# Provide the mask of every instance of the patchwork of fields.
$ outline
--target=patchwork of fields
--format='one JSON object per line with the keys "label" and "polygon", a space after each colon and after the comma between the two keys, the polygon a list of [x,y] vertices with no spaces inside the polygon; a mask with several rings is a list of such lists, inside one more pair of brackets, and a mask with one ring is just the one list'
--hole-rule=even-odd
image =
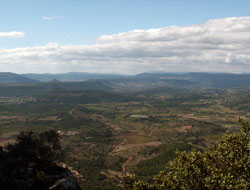
{"label": "patchwork of fields", "polygon": [[33,94],[22,96],[0,96],[0,146],[13,142],[18,132],[24,130],[43,131],[54,128],[61,135],[61,141],[65,154],[64,162],[76,172],[80,183],[83,188],[96,189],[100,188],[107,189],[119,189],[120,180],[127,174],[135,173],[142,178],[148,178],[160,171],[168,161],[174,158],[176,150],[189,150],[193,149],[207,150],[215,144],[218,138],[228,130],[238,131],[238,117],[250,120],[250,95],[250,88],[217,89],[209,88],[205,89],[197,88],[180,88],[170,91],[155,89],[136,91],[126,93],[122,92],[118,93],[101,91],[68,90],[66,91],[59,89],[56,92],[60,99],[52,99],[54,91],[43,94]]}

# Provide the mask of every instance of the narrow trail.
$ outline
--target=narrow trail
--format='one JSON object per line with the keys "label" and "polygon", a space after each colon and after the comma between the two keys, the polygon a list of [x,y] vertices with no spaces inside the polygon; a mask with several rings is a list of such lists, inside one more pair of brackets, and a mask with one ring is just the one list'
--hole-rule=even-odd
{"label": "narrow trail", "polygon": [[125,175],[126,171],[126,168],[128,164],[133,158],[134,157],[129,157],[127,161],[122,165],[123,172]]}
{"label": "narrow trail", "polygon": [[108,154],[112,156],[113,156],[120,151],[120,147],[126,143],[127,139],[124,139],[120,144],[116,145],[113,151]]}

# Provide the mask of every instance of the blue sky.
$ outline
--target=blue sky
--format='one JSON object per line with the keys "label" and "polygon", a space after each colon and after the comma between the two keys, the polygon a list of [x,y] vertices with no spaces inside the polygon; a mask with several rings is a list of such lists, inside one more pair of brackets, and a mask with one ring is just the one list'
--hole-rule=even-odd
{"label": "blue sky", "polygon": [[[192,26],[198,24],[203,24],[210,20],[234,17],[238,18],[250,16],[250,0],[212,0],[208,1],[202,0],[105,0],[0,0],[0,48],[3,50],[10,50],[18,48],[41,46],[50,48],[52,43],[61,46],[68,48],[68,45],[75,46],[89,46],[82,49],[84,55],[97,45],[96,41],[103,35],[115,35],[119,33],[126,33],[138,29],[145,31],[155,28],[164,28],[172,26],[177,26],[181,28],[187,26]],[[8,70],[18,72],[25,72],[20,65],[24,60],[8,60],[5,55],[6,51],[2,54],[2,64],[0,56],[0,70],[4,71]],[[55,67],[46,70],[46,64],[42,69],[36,68],[35,64],[31,70],[26,64],[27,71],[36,72],[40,71],[45,72],[62,72],[78,70],[80,68],[79,63],[76,63],[79,58],[70,59],[71,63],[78,64],[78,67],[69,66],[65,63],[65,69],[59,70]],[[159,65],[153,68],[149,67],[135,72],[141,72],[149,70],[163,70]],[[104,68],[103,63],[92,62],[95,64],[99,64],[101,72],[112,71]],[[88,71],[92,72],[99,68],[95,65],[91,70],[88,64],[89,69],[80,71]],[[138,62],[151,62],[142,56]],[[133,65],[130,59],[130,65],[131,69],[127,69],[126,73],[131,72]],[[227,72],[240,72],[240,70],[232,69]],[[212,72],[222,70],[220,69],[207,69]],[[225,52],[225,55],[232,55],[232,52]],[[54,61],[60,65],[59,58]],[[14,31],[20,34],[9,34]],[[174,68],[172,64],[166,68]],[[176,66],[175,69],[169,69],[172,71],[178,70]],[[80,59],[83,68],[84,61]],[[13,65],[14,63],[20,62],[19,65]],[[110,64],[107,58],[106,65]],[[122,59],[127,59],[123,55]],[[97,57],[93,59],[97,62]],[[86,62],[90,63],[89,58]],[[194,66],[189,69],[192,70]]]}
{"label": "blue sky", "polygon": [[[0,0],[0,30],[5,32],[10,31],[21,31],[25,32],[26,37],[19,39],[0,39],[0,47],[9,48],[21,47],[46,44],[49,42],[54,42],[62,44],[92,44],[96,37],[103,34],[112,34],[129,31],[135,29],[144,29],[157,28],[175,25],[179,26],[195,24],[199,24],[214,18],[219,18],[245,16],[250,16],[250,0],[212,0],[208,1],[198,0],[110,0],[20,0]],[[44,20],[43,17],[52,17],[52,20]]]}

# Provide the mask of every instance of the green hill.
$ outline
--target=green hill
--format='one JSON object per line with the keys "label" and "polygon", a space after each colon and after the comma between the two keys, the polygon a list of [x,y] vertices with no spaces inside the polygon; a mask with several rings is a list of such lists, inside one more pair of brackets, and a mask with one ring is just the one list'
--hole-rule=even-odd
{"label": "green hill", "polygon": [[0,75],[0,83],[6,83],[10,84],[11,82],[11,84],[16,83],[38,83],[39,81],[32,79],[28,78],[24,76],[13,73],[7,72],[1,72]]}

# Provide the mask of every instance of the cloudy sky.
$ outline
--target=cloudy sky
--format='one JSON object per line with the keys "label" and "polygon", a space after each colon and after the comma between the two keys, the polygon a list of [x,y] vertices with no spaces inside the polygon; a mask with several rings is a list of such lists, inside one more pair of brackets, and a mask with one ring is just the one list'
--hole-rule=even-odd
{"label": "cloudy sky", "polygon": [[144,72],[226,72],[238,73],[250,72],[250,0],[212,0],[208,1],[192,0],[105,0],[24,0],[0,0],[0,72],[33,73],[85,72],[133,74]]}

